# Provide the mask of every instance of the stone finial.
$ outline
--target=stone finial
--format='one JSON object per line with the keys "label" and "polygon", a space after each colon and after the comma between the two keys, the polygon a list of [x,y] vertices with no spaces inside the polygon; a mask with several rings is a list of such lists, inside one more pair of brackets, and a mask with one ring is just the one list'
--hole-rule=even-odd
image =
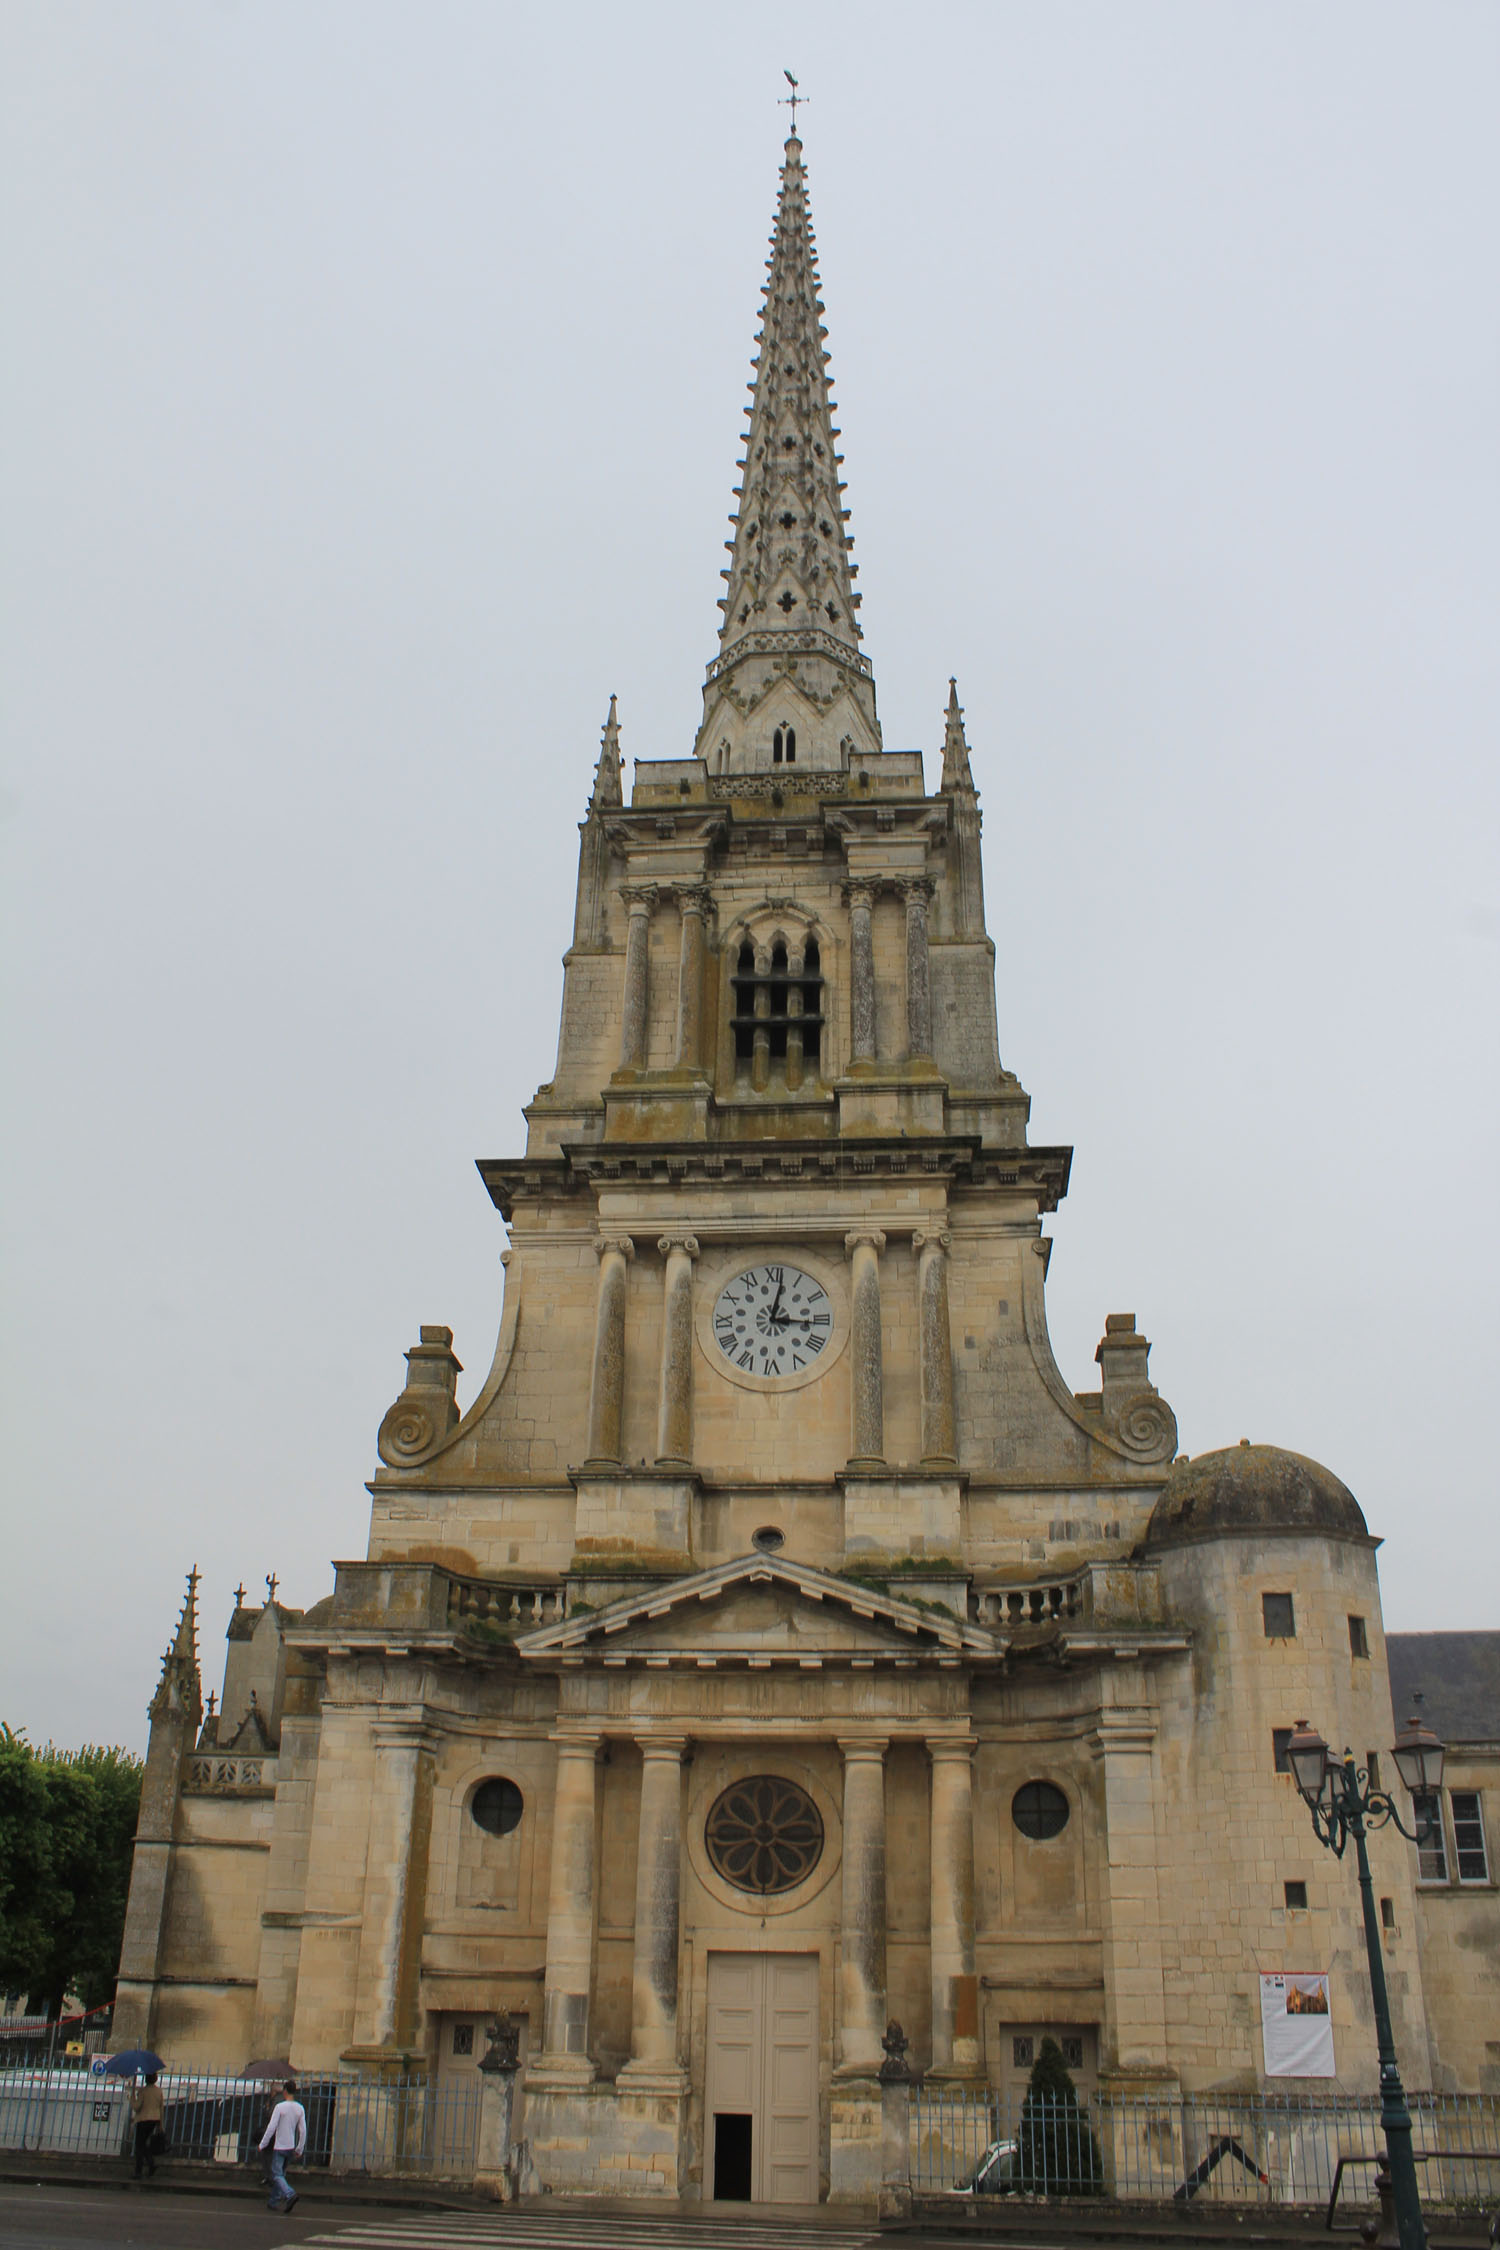
{"label": "stone finial", "polygon": [[885,2057],[879,2069],[878,2078],[882,2084],[900,2083],[910,2080],[911,2073],[906,2057],[910,2043],[899,2021],[892,2019],[888,2022],[882,2041]]}
{"label": "stone finial", "polygon": [[603,732],[590,807],[591,811],[619,808],[623,805],[622,760],[616,696],[612,693]]}
{"label": "stone finial", "polygon": [[408,1467],[416,1464],[439,1446],[459,1420],[455,1380],[463,1368],[452,1351],[453,1333],[447,1326],[422,1325],[418,1344],[406,1353],[407,1381],[403,1391],[382,1420],[376,1443],[380,1458],[391,1467]]}
{"label": "stone finial", "polygon": [[480,2072],[512,2074],[519,2069],[520,2027],[507,2011],[486,2025],[486,2034],[489,2044],[478,2066]]}
{"label": "stone finial", "polygon": [[976,794],[971,771],[962,710],[957,699],[956,678],[950,678],[950,694],[946,711],[941,793],[952,795],[960,792]]}
{"label": "stone finial", "polygon": [[1175,1418],[1148,1378],[1150,1341],[1137,1332],[1134,1314],[1111,1314],[1106,1317],[1105,1332],[1095,1354],[1102,1378],[1100,1406],[1104,1425],[1125,1453],[1142,1462],[1171,1461],[1178,1445]]}

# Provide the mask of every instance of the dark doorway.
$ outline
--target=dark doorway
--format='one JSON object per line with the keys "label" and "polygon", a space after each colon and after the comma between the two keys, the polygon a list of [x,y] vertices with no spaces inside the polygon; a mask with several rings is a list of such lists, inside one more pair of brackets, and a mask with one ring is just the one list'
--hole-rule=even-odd
{"label": "dark doorway", "polygon": [[748,2202],[752,2199],[752,2119],[750,2114],[715,2113],[714,2176],[714,2199]]}

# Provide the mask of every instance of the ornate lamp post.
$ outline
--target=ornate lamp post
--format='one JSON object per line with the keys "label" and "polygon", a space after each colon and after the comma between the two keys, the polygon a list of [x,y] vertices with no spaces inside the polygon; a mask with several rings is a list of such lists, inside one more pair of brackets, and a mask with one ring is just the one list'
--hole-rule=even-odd
{"label": "ornate lamp post", "polygon": [[1403,1783],[1415,1802],[1416,1829],[1407,1830],[1391,1795],[1370,1786],[1368,1770],[1358,1768],[1348,1749],[1341,1763],[1331,1758],[1326,1741],[1302,1719],[1288,1741],[1287,1755],[1319,1840],[1341,1858],[1352,1835],[1357,1857],[1371,1989],[1377,2028],[1382,2124],[1388,2151],[1400,2250],[1426,2250],[1427,2238],[1422,2217],[1412,2147],[1412,2127],[1394,2050],[1380,1933],[1365,1840],[1367,1830],[1393,1823],[1410,1842],[1424,1843],[1432,1830],[1427,1805],[1441,1784],[1445,1745],[1414,1715],[1394,1741],[1393,1754]]}

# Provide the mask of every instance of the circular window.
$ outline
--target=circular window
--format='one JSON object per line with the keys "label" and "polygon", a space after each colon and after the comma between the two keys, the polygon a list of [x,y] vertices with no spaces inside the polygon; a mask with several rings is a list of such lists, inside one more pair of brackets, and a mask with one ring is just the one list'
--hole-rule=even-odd
{"label": "circular window", "polygon": [[814,1870],[822,1855],[824,1839],[822,1819],[810,1796],[795,1783],[778,1777],[760,1775],[738,1781],[722,1792],[709,1812],[704,1838],[712,1865],[725,1880],[739,1890],[765,1895],[788,1891]]}
{"label": "circular window", "polygon": [[1068,1799],[1059,1788],[1045,1781],[1032,1781],[1022,1785],[1013,1798],[1012,1813],[1015,1826],[1031,1840],[1045,1840],[1056,1836],[1067,1824],[1070,1814]]}
{"label": "circular window", "polygon": [[752,1546],[763,1552],[777,1552],[785,1545],[785,1535],[778,1527],[766,1525],[756,1530],[752,1536]]}
{"label": "circular window", "polygon": [[518,1786],[509,1779],[497,1777],[484,1780],[475,1791],[470,1804],[471,1815],[477,1825],[491,1835],[500,1836],[511,1832],[520,1824],[524,1806],[523,1795]]}

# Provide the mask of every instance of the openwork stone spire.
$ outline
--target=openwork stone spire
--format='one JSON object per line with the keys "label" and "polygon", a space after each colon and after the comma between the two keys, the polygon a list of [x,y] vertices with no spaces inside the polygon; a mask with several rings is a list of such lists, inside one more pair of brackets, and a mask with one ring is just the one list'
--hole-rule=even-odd
{"label": "openwork stone spire", "polygon": [[860,650],[859,603],[844,507],[815,252],[800,138],[787,140],[755,363],[756,371],[726,582],[719,656],[709,668],[697,754],[719,773],[755,771],[785,762],[821,770],[847,768],[851,753],[877,751],[880,743],[871,666]]}
{"label": "openwork stone spire", "polygon": [[147,1713],[152,1718],[181,1715],[195,1728],[202,1717],[201,1679],[198,1665],[196,1599],[199,1575],[196,1565],[187,1577],[187,1590],[173,1642],[164,1656],[161,1678]]}
{"label": "openwork stone spire", "polygon": [[957,698],[956,679],[950,677],[950,694],[945,719],[945,734],[941,788],[944,794],[955,794],[961,791],[975,793],[963,720],[963,712]]}
{"label": "openwork stone spire", "polygon": [[590,810],[619,807],[623,801],[621,777],[622,760],[616,695],[611,694],[608,715],[604,726]]}

